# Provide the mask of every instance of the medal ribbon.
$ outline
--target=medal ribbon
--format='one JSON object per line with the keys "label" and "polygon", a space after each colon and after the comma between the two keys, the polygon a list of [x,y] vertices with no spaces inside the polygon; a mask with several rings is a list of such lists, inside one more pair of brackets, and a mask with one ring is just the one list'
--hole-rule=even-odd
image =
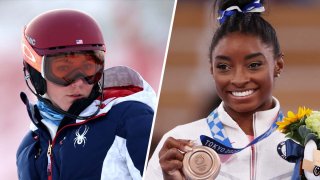
{"label": "medal ribbon", "polygon": [[272,124],[266,132],[265,132],[256,138],[243,148],[235,148],[231,147],[231,144],[229,139],[226,135],[223,125],[220,120],[218,116],[217,110],[215,110],[207,117],[207,122],[210,128],[211,132],[213,138],[203,135],[199,136],[202,143],[202,145],[212,148],[214,150],[219,154],[233,154],[239,152],[248,147],[255,144],[260,141],[264,139],[274,132],[277,128],[278,127],[276,123],[277,122],[281,120],[282,120],[283,116],[282,112],[280,111]]}

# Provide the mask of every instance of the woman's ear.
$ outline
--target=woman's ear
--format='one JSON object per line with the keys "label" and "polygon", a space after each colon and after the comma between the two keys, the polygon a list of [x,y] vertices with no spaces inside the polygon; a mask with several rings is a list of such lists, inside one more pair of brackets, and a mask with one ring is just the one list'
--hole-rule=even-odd
{"label": "woman's ear", "polygon": [[213,76],[213,65],[211,60],[209,61],[210,65],[210,71]]}
{"label": "woman's ear", "polygon": [[282,53],[279,55],[280,56],[276,58],[275,63],[274,73],[274,77],[280,77],[281,71],[283,70],[284,66],[284,55]]}

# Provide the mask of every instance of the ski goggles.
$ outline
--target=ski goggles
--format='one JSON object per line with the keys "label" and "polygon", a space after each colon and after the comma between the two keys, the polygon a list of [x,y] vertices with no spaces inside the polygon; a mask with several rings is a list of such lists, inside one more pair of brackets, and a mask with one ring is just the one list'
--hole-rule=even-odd
{"label": "ski goggles", "polygon": [[62,53],[51,55],[47,55],[43,57],[43,77],[48,80],[56,84],[63,86],[67,86],[71,84],[79,78],[85,80],[89,84],[94,84],[98,82],[101,78],[103,73],[104,65],[104,51],[80,51],[78,52],[74,52]]}

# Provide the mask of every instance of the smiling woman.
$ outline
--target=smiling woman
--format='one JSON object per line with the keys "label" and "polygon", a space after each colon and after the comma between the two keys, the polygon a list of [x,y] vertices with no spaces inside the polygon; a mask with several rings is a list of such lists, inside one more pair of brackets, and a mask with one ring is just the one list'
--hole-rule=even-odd
{"label": "smiling woman", "polygon": [[277,76],[283,68],[283,61],[282,56],[274,56],[272,47],[268,46],[255,36],[238,33],[231,33],[220,40],[212,53],[212,61],[211,65],[213,77],[216,85],[216,91],[219,96],[224,102],[224,108],[227,112],[239,125],[247,135],[254,135],[252,124],[252,114],[259,111],[264,111],[272,108],[274,105],[272,98],[272,91],[276,75]]}
{"label": "smiling woman", "polygon": [[[220,25],[213,35],[209,49],[210,68],[216,91],[222,102],[208,117],[185,125],[178,126],[164,135],[150,159],[146,173],[146,179],[208,179],[207,174],[215,169],[215,174],[211,176],[220,179],[290,179],[293,171],[293,164],[283,161],[277,152],[277,145],[285,139],[284,135],[276,131],[276,122],[280,121],[283,116],[280,110],[280,102],[271,94],[276,81],[284,66],[283,57],[275,30],[260,14],[265,11],[263,1],[255,0],[218,0],[216,4]],[[215,153],[211,153],[205,150],[208,146],[219,154],[220,159],[213,158]]]}

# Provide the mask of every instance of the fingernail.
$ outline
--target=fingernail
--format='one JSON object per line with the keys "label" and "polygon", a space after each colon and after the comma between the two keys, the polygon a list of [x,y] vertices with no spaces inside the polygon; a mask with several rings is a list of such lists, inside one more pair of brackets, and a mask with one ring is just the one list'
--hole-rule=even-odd
{"label": "fingernail", "polygon": [[184,146],[184,150],[185,152],[189,152],[192,151],[192,147],[188,146]]}
{"label": "fingernail", "polygon": [[197,140],[190,140],[189,145],[192,147],[197,144]]}
{"label": "fingernail", "polygon": [[177,171],[175,168],[174,170],[168,171],[167,174],[172,175],[174,175]]}

